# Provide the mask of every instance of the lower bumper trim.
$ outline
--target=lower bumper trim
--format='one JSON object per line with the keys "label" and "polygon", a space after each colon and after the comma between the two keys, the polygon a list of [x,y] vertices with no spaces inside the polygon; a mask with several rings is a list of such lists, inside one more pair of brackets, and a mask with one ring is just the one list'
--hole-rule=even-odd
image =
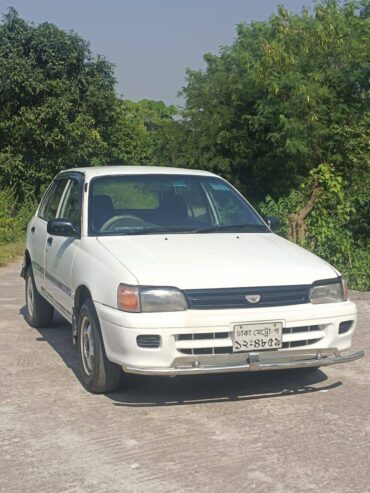
{"label": "lower bumper trim", "polygon": [[364,356],[364,351],[359,351],[348,353],[341,353],[335,349],[327,349],[323,350],[318,350],[315,354],[290,351],[286,353],[282,354],[282,358],[278,360],[264,360],[262,362],[260,357],[262,353],[255,352],[247,353],[245,363],[218,365],[202,364],[196,359],[189,365],[169,367],[149,367],[127,366],[123,368],[128,373],[147,375],[167,376],[204,374],[227,373],[250,371],[279,370],[288,369],[327,366],[335,364],[345,363],[359,359]]}

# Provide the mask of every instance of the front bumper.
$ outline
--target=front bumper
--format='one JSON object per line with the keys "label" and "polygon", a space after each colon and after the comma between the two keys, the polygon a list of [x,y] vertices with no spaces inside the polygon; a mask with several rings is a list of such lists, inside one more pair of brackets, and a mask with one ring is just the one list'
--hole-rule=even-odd
{"label": "front bumper", "polygon": [[[359,351],[347,353],[340,353],[335,347],[318,351],[311,351],[303,350],[268,353],[264,353],[252,352],[244,354],[245,362],[237,362],[219,365],[215,364],[209,364],[206,357],[201,357],[191,360],[181,359],[172,367],[167,368],[159,367],[149,367],[127,366],[123,369],[128,373],[147,375],[167,376],[186,375],[243,372],[248,371],[278,370],[304,368],[326,366],[353,361],[364,357],[364,351]],[[271,355],[276,356],[271,358]]]}
{"label": "front bumper", "polygon": [[[352,337],[356,324],[356,307],[351,301],[331,305],[300,305],[284,307],[258,308],[251,310],[189,310],[184,312],[131,314],[117,310],[95,302],[100,322],[105,349],[109,360],[121,366],[125,372],[152,375],[168,375],[236,372],[324,366],[351,361],[363,356],[363,352],[346,354],[350,350]],[[233,352],[233,335],[235,324],[265,322],[274,320],[283,322],[283,348],[277,350]],[[147,335],[160,337],[160,345],[155,348],[138,347],[137,337]],[[343,333],[339,333],[340,324],[346,321],[352,321],[350,329]],[[308,326],[312,326],[313,330],[307,331]]]}

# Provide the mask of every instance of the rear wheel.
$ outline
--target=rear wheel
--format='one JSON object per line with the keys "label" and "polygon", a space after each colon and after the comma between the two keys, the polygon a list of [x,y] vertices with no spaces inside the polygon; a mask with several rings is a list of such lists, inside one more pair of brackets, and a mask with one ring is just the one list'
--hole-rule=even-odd
{"label": "rear wheel", "polygon": [[25,317],[29,325],[36,328],[40,328],[51,325],[53,320],[54,310],[52,306],[41,296],[36,287],[33,274],[32,267],[30,266],[26,270],[25,287],[26,313]]}
{"label": "rear wheel", "polygon": [[120,366],[108,360],[105,351],[101,333],[99,321],[92,301],[87,299],[81,307],[78,320],[78,333],[77,342],[81,379],[84,386],[87,390],[93,393],[97,393],[112,392],[118,388],[121,380],[122,371]]}

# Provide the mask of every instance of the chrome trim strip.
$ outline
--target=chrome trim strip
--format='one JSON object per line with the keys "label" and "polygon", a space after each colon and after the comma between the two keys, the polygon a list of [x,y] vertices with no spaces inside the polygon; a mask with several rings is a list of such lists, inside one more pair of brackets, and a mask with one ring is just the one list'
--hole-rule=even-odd
{"label": "chrome trim strip", "polygon": [[32,266],[33,269],[38,271],[41,275],[44,275],[44,269],[41,265],[36,262],[37,261],[32,260],[31,262]]}
{"label": "chrome trim strip", "polygon": [[72,313],[70,312],[66,309],[57,301],[55,299],[51,294],[42,287],[41,286],[42,295],[53,305],[55,309],[61,313],[67,320],[71,321],[72,319]]}
{"label": "chrome trim strip", "polygon": [[69,287],[64,284],[51,274],[39,264],[33,260],[32,261],[32,268],[36,270],[42,275],[43,275],[49,280],[57,287],[69,296],[72,296],[72,291]]}
{"label": "chrome trim strip", "polygon": [[47,278],[49,280],[57,287],[70,297],[72,296],[72,291],[69,287],[64,284],[51,274],[45,269],[45,278]]}
{"label": "chrome trim strip", "polygon": [[[326,366],[353,361],[364,357],[364,351],[358,351],[346,354],[342,354],[335,349],[324,349],[323,351],[318,350],[314,358],[312,352],[308,355],[310,359],[305,359],[301,351],[299,354],[303,359],[297,360],[291,359],[298,355],[293,351],[289,351],[290,354],[284,354],[286,361],[276,362],[261,362],[260,357],[261,353],[249,353],[246,355],[247,363],[243,364],[217,365],[206,365],[202,366],[195,358],[192,366],[182,367],[183,366],[163,368],[159,367],[145,367],[129,366],[123,367],[125,372],[146,375],[157,375],[172,376],[186,374],[190,375],[201,374],[226,373],[250,371],[276,370]],[[333,353],[328,356],[323,355],[322,351],[329,352]]]}

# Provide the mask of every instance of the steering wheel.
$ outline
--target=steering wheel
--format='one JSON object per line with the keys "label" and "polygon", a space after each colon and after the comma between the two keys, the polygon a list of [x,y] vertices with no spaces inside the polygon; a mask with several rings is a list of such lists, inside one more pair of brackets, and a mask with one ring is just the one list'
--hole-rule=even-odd
{"label": "steering wheel", "polygon": [[[114,216],[104,223],[100,230],[101,232],[105,232],[113,230],[116,226],[117,227],[121,222],[123,227],[124,226],[135,225],[135,223],[139,225],[140,225],[147,222],[142,219],[136,216],[130,215],[123,215],[119,216]],[[128,224],[124,222],[128,220],[134,221],[134,224]]]}

